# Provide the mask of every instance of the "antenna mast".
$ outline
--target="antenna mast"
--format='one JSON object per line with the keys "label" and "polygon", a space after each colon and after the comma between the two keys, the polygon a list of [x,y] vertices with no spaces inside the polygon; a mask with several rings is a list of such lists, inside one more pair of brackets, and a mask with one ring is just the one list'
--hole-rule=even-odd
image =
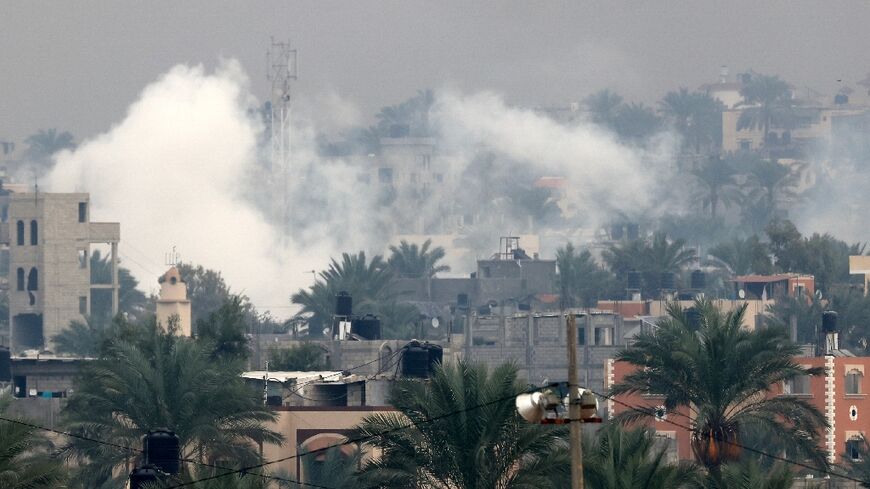
{"label": "antenna mast", "polygon": [[271,155],[272,172],[273,176],[279,176],[282,195],[282,204],[281,217],[285,237],[288,230],[288,216],[289,198],[288,194],[291,145],[291,127],[290,123],[291,105],[291,95],[290,82],[297,80],[297,51],[290,48],[290,42],[276,42],[272,37],[270,48],[267,52],[267,61],[268,67],[267,78],[271,83],[271,112],[270,116],[271,132]]}

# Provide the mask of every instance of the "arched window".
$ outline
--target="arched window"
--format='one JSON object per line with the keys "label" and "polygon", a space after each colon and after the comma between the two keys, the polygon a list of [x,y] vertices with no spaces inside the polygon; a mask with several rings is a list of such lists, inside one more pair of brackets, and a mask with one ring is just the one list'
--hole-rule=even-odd
{"label": "arched window", "polygon": [[37,268],[34,267],[30,269],[27,280],[27,291],[35,291],[39,290],[38,281],[38,273]]}
{"label": "arched window", "polygon": [[30,223],[30,245],[38,245],[38,225],[36,220],[32,220]]}
{"label": "arched window", "polygon": [[23,221],[19,220],[16,225],[17,231],[17,244],[22,247],[25,243],[25,226]]}
{"label": "arched window", "polygon": [[846,377],[846,394],[862,394],[862,388],[861,384],[863,379],[863,373],[856,369],[852,369],[847,372]]}
{"label": "arched window", "polygon": [[23,268],[18,268],[17,271],[17,290],[20,291],[24,291],[25,289],[25,272]]}

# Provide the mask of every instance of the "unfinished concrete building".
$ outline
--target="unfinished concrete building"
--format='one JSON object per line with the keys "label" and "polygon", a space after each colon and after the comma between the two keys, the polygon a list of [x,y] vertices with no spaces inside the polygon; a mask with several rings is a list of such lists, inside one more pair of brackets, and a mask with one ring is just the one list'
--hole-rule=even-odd
{"label": "unfinished concrete building", "polygon": [[[28,350],[53,350],[53,337],[68,327],[72,320],[82,320],[91,313],[91,297],[96,290],[111,293],[111,315],[118,312],[118,245],[120,238],[120,223],[95,223],[89,221],[89,193],[9,193],[0,197],[4,221],[0,227],[0,240],[8,249],[7,283],[9,290],[9,313],[10,337],[13,353],[19,353]],[[93,284],[90,266],[91,244],[106,243],[110,248],[110,268],[105,279]]]}

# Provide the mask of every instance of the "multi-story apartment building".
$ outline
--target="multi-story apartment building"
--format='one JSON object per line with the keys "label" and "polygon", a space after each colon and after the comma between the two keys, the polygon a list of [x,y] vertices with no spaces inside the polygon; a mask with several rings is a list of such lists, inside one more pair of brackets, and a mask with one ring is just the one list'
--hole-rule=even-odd
{"label": "multi-story apartment building", "polygon": [[[8,248],[7,282],[9,290],[9,317],[11,346],[14,353],[30,350],[53,350],[53,337],[65,329],[74,320],[83,320],[91,311],[91,297],[94,290],[101,289],[111,293],[112,315],[118,312],[118,244],[120,240],[120,224],[89,222],[89,195],[85,193],[37,193],[8,193],[0,196],[3,220],[0,230],[0,242]],[[92,283],[90,265],[91,244],[106,243],[111,249],[111,275],[107,283]]]}

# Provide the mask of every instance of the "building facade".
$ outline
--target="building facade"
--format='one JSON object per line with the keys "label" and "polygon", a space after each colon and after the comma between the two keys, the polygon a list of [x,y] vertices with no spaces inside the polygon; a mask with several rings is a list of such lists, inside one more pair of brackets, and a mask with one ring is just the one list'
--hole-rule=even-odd
{"label": "building facade", "polygon": [[[81,321],[91,313],[92,295],[99,289],[111,295],[111,314],[118,312],[118,246],[120,239],[120,225],[116,223],[104,223],[90,222],[89,195],[85,193],[11,193],[0,197],[0,205],[6,218],[0,231],[0,241],[8,247],[9,320],[11,345],[14,353],[29,350],[53,350],[53,337],[68,327],[70,321]],[[93,284],[90,266],[91,244],[106,243],[111,249],[109,276]]]}

